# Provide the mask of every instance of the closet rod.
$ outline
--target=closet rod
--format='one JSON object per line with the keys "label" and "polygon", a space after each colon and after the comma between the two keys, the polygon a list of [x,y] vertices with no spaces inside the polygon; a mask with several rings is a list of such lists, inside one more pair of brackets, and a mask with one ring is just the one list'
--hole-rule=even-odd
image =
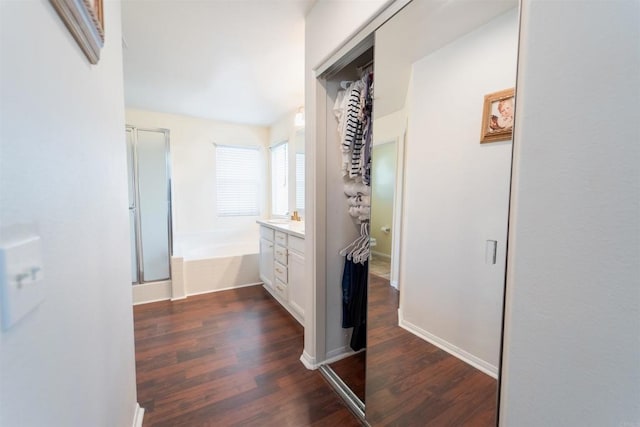
{"label": "closet rod", "polygon": [[357,70],[361,71],[370,66],[374,64],[374,60],[372,58],[372,60],[368,62],[361,66],[356,67]]}

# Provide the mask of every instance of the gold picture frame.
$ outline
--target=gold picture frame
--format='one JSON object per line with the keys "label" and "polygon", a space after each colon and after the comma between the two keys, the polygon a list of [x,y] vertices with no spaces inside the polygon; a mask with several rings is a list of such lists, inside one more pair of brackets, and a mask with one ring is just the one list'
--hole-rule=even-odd
{"label": "gold picture frame", "polygon": [[104,19],[103,0],[49,0],[79,45],[91,64],[97,64],[100,57],[100,51],[104,44],[105,35],[104,30]]}
{"label": "gold picture frame", "polygon": [[515,94],[514,88],[504,90],[486,95],[485,94],[482,121],[481,138],[479,143],[488,143],[512,139],[514,118]]}

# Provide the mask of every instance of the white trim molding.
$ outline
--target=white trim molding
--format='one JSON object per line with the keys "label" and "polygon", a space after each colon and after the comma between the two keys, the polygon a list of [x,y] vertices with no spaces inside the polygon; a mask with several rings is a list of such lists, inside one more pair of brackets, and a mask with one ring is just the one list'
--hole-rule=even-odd
{"label": "white trim molding", "polygon": [[139,403],[136,403],[132,425],[132,427],[142,427],[145,410],[145,409],[141,407]]}
{"label": "white trim molding", "polygon": [[172,280],[167,281],[163,281],[132,285],[133,305],[136,305],[172,299]]}
{"label": "white trim molding", "polygon": [[311,356],[305,351],[303,351],[302,356],[301,354],[300,360],[305,367],[309,370],[316,370],[321,365],[317,363],[315,358]]}
{"label": "white trim molding", "polygon": [[326,359],[321,364],[330,364],[351,356],[359,353],[366,350],[362,349],[358,351],[354,351],[347,346],[346,346],[327,352]]}
{"label": "white trim molding", "polygon": [[[203,295],[207,294],[236,289],[247,287],[263,285],[263,282],[253,282],[251,283],[231,286],[218,289],[211,289],[209,290],[192,293],[188,293],[185,297],[178,299],[184,299],[191,296]],[[176,299],[171,299],[174,300]]]}
{"label": "white trim molding", "polygon": [[391,259],[391,255],[389,254],[371,250],[371,254],[376,256],[377,257],[385,259],[390,261]]}
{"label": "white trim molding", "polygon": [[460,348],[437,336],[432,334],[417,326],[407,321],[403,318],[402,311],[398,309],[399,326],[411,333],[441,349],[479,370],[495,379],[498,379],[498,368],[482,359]]}

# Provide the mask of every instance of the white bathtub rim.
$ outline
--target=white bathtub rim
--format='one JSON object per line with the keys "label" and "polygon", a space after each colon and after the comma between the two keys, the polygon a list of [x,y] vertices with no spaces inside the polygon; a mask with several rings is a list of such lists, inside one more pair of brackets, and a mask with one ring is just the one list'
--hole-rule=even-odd
{"label": "white bathtub rim", "polygon": [[181,258],[185,261],[183,262],[200,261],[218,259],[231,258],[240,257],[250,255],[259,255],[259,247],[254,250],[252,249],[244,251],[237,252],[233,252],[230,254],[227,253],[215,255],[203,256],[201,255],[193,256],[188,253],[185,255],[173,255],[172,258]]}

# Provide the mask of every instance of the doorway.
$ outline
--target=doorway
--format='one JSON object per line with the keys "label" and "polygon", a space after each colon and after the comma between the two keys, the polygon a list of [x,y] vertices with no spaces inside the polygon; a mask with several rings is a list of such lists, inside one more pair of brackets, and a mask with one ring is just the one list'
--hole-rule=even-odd
{"label": "doorway", "polygon": [[169,131],[165,129],[142,129],[127,125],[126,130],[130,230],[131,242],[131,277],[132,285],[169,280],[171,276],[170,265],[170,258],[172,250],[171,189],[169,151]]}
{"label": "doorway", "polygon": [[[396,187],[396,170],[397,144],[395,140],[373,146],[371,174],[372,178],[371,203],[371,256],[369,268],[371,274],[378,276],[391,281],[391,269],[392,261],[396,254],[393,251],[393,240],[395,232],[394,221],[394,207]],[[394,287],[397,287],[397,280]]]}

